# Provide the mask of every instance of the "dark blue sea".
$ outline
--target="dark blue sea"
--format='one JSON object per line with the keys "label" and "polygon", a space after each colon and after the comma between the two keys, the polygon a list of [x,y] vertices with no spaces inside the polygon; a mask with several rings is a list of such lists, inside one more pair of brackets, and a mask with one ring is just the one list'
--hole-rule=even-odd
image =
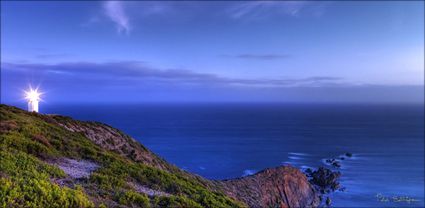
{"label": "dark blue sea", "polygon": [[392,104],[270,104],[132,104],[100,105],[50,105],[41,103],[41,112],[68,115],[77,119],[103,122],[120,129],[129,134],[160,156],[182,168],[210,179],[222,179],[238,177],[254,173],[265,168],[287,164],[301,168],[325,166],[324,159],[337,157],[347,152],[353,153],[353,157],[343,160],[341,170],[342,174],[341,183],[347,190],[333,193],[332,198],[333,206],[366,207],[424,207],[424,105]]}

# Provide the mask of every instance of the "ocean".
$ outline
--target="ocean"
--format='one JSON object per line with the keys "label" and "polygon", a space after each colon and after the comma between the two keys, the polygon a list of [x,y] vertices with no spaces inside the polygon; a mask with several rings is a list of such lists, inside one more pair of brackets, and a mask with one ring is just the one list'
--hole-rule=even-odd
{"label": "ocean", "polygon": [[328,158],[337,158],[347,152],[352,153],[352,157],[341,161],[341,184],[347,190],[334,192],[331,197],[333,206],[340,207],[424,207],[424,106],[411,104],[243,104],[125,104],[103,105],[51,105],[41,103],[41,112],[71,116],[77,119],[104,122],[129,134],[157,154],[179,167],[210,179],[227,179],[252,174],[265,168],[283,165],[290,165],[303,169],[310,167],[315,168],[321,166],[330,167],[323,161]]}

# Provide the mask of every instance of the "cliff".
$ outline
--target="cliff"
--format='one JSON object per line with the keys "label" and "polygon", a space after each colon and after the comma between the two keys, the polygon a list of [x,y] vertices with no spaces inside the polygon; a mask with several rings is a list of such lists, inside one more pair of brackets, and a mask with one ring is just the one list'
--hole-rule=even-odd
{"label": "cliff", "polygon": [[279,167],[266,169],[254,175],[248,176],[241,178],[222,181],[223,189],[227,195],[244,202],[250,207],[315,207],[319,205],[320,201],[313,186],[309,183],[306,176],[296,168],[287,166],[283,166]]}
{"label": "cliff", "polygon": [[5,207],[197,207],[313,207],[319,204],[318,196],[304,174],[292,167],[279,167],[264,170],[254,175],[236,179],[221,181],[212,181],[182,170],[159,157],[132,138],[118,130],[102,123],[77,121],[69,117],[31,113],[6,105],[0,105],[0,188],[0,204]]}

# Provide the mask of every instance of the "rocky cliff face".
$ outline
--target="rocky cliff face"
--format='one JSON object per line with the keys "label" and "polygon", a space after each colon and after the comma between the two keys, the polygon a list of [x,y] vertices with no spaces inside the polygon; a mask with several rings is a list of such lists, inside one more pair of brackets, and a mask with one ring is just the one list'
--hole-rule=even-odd
{"label": "rocky cliff face", "polygon": [[[91,206],[143,207],[147,206],[160,207],[280,207],[314,207],[319,205],[319,199],[318,195],[303,173],[294,167],[281,167],[266,169],[254,175],[235,179],[220,181],[212,181],[182,170],[160,158],[135,140],[117,129],[101,123],[78,121],[71,118],[57,115],[45,115],[27,112],[10,106],[0,105],[1,118],[0,123],[0,152],[3,158],[0,162],[1,185],[5,185],[7,193],[18,193],[18,195],[6,195],[0,202],[12,206],[20,206],[19,202],[24,199],[30,197],[35,200],[33,204],[43,206],[47,201],[41,196],[35,196],[31,193],[26,192],[27,180],[49,185],[45,195],[62,191],[69,196],[64,203],[84,203]],[[18,160],[31,160],[34,170],[29,170],[27,165],[22,167]],[[84,181],[78,177],[73,177],[74,173],[84,173]],[[21,180],[25,174],[31,174],[30,179]],[[96,168],[87,169],[86,164],[90,164]],[[81,198],[73,198],[71,194],[76,194]],[[57,199],[49,197],[53,204]],[[81,171],[74,170],[77,166]]]}
{"label": "rocky cliff face", "polygon": [[105,124],[97,122],[85,122],[73,120],[72,118],[58,115],[47,115],[44,119],[49,122],[59,125],[72,132],[82,133],[86,137],[96,144],[108,150],[115,152],[136,162],[141,162],[163,170],[173,170],[176,168],[171,165],[147,149],[134,139],[118,130]]}
{"label": "rocky cliff face", "polygon": [[320,200],[314,188],[308,181],[305,175],[299,170],[295,168],[287,166],[281,166],[283,167],[270,168],[262,171],[254,175],[236,179],[222,181],[221,184],[225,192],[229,195],[245,203],[250,207],[279,207],[283,208],[298,207],[316,207],[320,204]]}

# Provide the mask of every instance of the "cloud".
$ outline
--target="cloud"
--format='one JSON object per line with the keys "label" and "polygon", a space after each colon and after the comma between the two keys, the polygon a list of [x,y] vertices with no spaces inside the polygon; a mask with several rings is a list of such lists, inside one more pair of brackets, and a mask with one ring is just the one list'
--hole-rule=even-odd
{"label": "cloud", "polygon": [[134,61],[99,63],[81,62],[50,64],[28,63],[11,63],[5,62],[1,63],[1,72],[2,76],[1,85],[1,102],[19,102],[22,98],[21,92],[30,84],[40,86],[47,98],[48,102],[132,102],[256,102],[390,102],[423,103],[423,86],[415,86],[353,85],[338,77],[324,76],[314,76],[302,78],[268,79],[252,79],[224,77],[214,74],[196,72],[188,70],[174,69],[161,69],[147,66],[146,63]]}
{"label": "cloud", "polygon": [[240,54],[236,55],[221,55],[224,57],[236,58],[241,59],[261,60],[272,60],[285,59],[289,57],[290,57],[290,55],[284,54]]}
{"label": "cloud", "polygon": [[106,1],[102,3],[102,15],[96,14],[90,18],[87,22],[83,23],[82,26],[89,26],[101,22],[104,16],[105,16],[114,23],[119,34],[126,33],[124,34],[129,34],[133,28],[133,24],[130,24],[130,18],[132,19],[132,23],[136,23],[135,24],[143,18],[150,16],[168,14],[172,11],[174,7],[168,2],[155,2],[151,1],[147,2],[127,1]]}
{"label": "cloud", "polygon": [[130,83],[139,82],[155,84],[172,85],[188,85],[211,86],[227,87],[231,86],[246,87],[281,87],[304,86],[321,86],[341,84],[343,80],[338,77],[329,77],[325,76],[319,77],[312,77],[293,79],[259,79],[233,78],[220,76],[215,74],[195,72],[190,70],[180,69],[160,69],[148,66],[144,62],[130,61],[123,61],[119,62],[94,63],[88,62],[69,62],[54,64],[9,63],[1,63],[2,70],[12,72],[23,74],[36,74],[46,80],[53,79],[60,79],[75,82],[75,80],[86,81],[94,80],[115,83],[120,82],[129,84]]}
{"label": "cloud", "polygon": [[[327,4],[330,4],[326,2],[294,1],[263,1],[231,2],[208,2],[196,3],[192,2],[146,1],[106,1],[102,3],[102,15],[97,14],[81,25],[86,26],[101,22],[103,16],[105,16],[115,24],[118,33],[122,33],[129,34],[133,28],[137,26],[142,21],[147,19],[152,16],[162,16],[173,17],[170,19],[180,19],[205,17],[209,15],[213,17],[222,16],[226,18],[245,20],[254,20],[272,17],[281,16],[299,17],[300,16],[321,16],[324,12]],[[130,25],[130,18],[132,21]]]}
{"label": "cloud", "polygon": [[235,19],[260,19],[268,17],[274,15],[282,15],[294,17],[298,17],[302,14],[306,14],[316,16],[320,16],[324,13],[326,2],[295,1],[251,1],[249,2],[244,2],[231,7],[226,11],[230,16]]}
{"label": "cloud", "polygon": [[73,56],[72,54],[66,53],[48,53],[46,54],[39,54],[35,55],[35,58],[40,59],[45,59],[60,58],[64,58]]}
{"label": "cloud", "polygon": [[129,22],[129,18],[124,9],[124,6],[122,1],[107,1],[103,3],[103,10],[107,17],[116,24],[117,32],[121,34],[122,33],[124,33],[129,34],[131,29],[130,23]]}

